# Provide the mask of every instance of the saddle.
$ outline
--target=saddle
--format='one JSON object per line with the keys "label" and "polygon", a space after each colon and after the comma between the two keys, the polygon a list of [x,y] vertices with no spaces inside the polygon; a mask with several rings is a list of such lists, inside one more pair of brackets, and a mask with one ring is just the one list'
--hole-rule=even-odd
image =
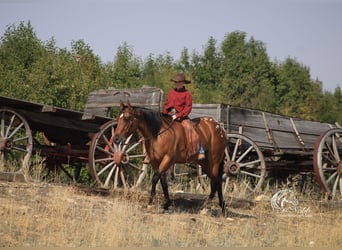
{"label": "saddle", "polygon": [[198,153],[200,148],[200,142],[199,135],[198,135],[196,127],[197,127],[200,121],[200,118],[197,118],[193,119],[185,119],[181,121],[182,126],[183,126],[186,138],[186,145],[187,159],[197,158]]}

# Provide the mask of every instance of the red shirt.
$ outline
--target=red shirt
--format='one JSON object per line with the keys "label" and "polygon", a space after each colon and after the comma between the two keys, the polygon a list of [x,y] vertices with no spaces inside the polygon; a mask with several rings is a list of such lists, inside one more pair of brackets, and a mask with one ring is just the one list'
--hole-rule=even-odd
{"label": "red shirt", "polygon": [[179,118],[183,118],[187,117],[190,113],[192,109],[192,97],[189,91],[184,88],[180,89],[171,89],[168,94],[166,101],[164,105],[163,114],[168,114],[171,110],[173,107],[176,111],[176,117]]}

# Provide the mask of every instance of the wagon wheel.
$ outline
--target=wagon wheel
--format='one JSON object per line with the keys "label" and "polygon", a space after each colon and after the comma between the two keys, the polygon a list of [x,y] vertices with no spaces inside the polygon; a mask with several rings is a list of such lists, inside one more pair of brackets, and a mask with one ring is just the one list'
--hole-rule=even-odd
{"label": "wagon wheel", "polygon": [[334,128],[327,131],[320,136],[317,140],[315,144],[314,153],[314,171],[317,179],[321,187],[329,196],[333,197],[338,194],[342,195],[342,133],[342,129],[338,128]]}
{"label": "wagon wheel", "polygon": [[264,156],[258,147],[252,140],[245,136],[240,134],[227,134],[227,146],[225,152],[225,161],[223,178],[224,180],[223,193],[232,193],[235,189],[240,195],[243,191],[249,195],[258,191],[261,187],[266,175],[266,170]]}
{"label": "wagon wheel", "polygon": [[113,137],[117,122],[115,119],[102,125],[99,132],[93,135],[90,146],[89,153],[89,170],[96,183],[100,188],[111,189],[116,189],[120,187],[128,188],[133,187],[137,182],[136,177],[138,177],[138,183],[146,175],[146,165],[142,163],[145,157],[142,151],[142,144],[137,135],[132,135],[127,138],[124,145],[116,145],[113,141]]}
{"label": "wagon wheel", "polygon": [[28,173],[29,163],[30,158],[32,153],[33,141],[31,130],[27,122],[21,115],[14,111],[9,109],[2,108],[0,111],[0,171],[5,172],[19,172],[23,173],[25,177],[29,177]]}

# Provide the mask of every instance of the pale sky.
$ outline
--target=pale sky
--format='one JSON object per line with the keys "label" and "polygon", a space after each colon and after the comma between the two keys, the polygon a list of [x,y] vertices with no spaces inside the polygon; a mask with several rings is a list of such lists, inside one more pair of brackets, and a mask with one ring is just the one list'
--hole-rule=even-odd
{"label": "pale sky", "polygon": [[191,54],[193,50],[201,53],[210,36],[217,40],[218,46],[227,34],[234,31],[246,32],[249,40],[250,36],[264,43],[271,61],[277,60],[281,62],[290,56],[310,68],[311,78],[322,81],[324,90],[332,91],[338,86],[342,86],[342,0],[0,0],[0,35],[2,36],[7,26],[11,24],[17,25],[22,21],[26,22],[30,20],[40,40],[46,41],[53,36],[57,42],[57,47],[70,49],[71,42],[82,38],[100,58],[104,62],[113,61],[117,48],[125,42],[133,47],[135,55],[144,59],[150,54],[156,55],[169,53],[175,60],[179,59],[180,53],[185,46]]}

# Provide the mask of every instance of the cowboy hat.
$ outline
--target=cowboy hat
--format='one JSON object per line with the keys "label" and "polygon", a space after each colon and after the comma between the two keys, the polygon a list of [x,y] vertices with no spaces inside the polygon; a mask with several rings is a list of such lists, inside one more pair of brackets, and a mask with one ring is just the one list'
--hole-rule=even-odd
{"label": "cowboy hat", "polygon": [[191,81],[186,79],[183,73],[178,73],[171,79],[169,80],[175,82],[173,83],[179,82],[183,82],[187,84],[191,83]]}

